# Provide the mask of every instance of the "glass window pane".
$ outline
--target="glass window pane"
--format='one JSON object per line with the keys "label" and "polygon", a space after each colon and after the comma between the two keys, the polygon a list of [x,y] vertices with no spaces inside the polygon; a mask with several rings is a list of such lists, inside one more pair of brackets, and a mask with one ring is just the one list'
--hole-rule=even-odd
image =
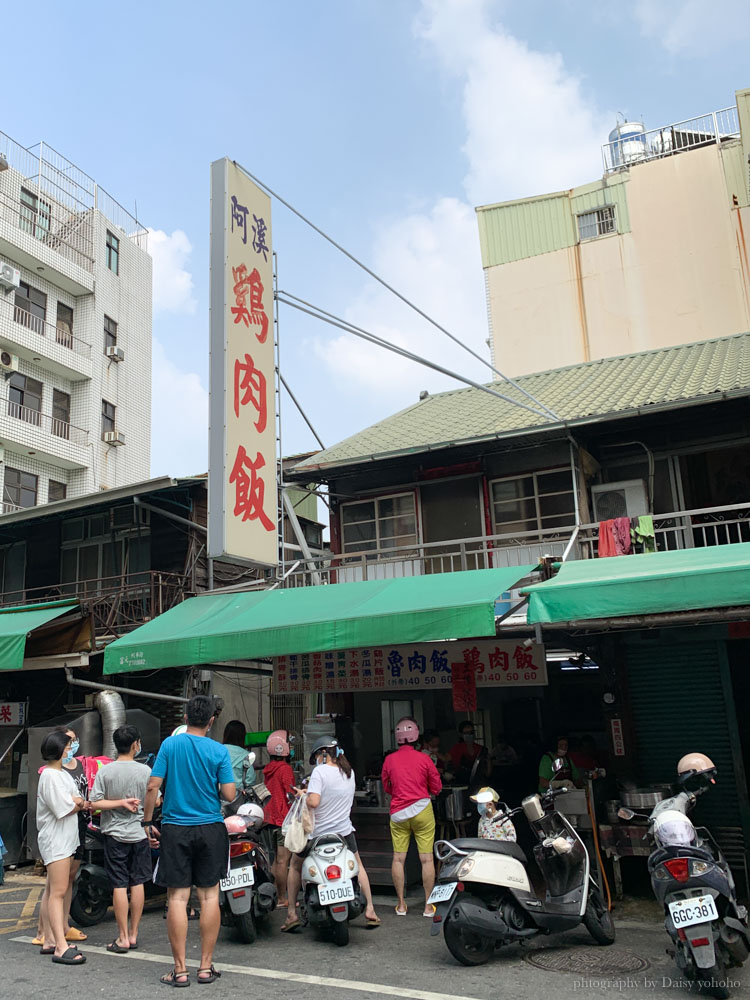
{"label": "glass window pane", "polygon": [[540,516],[545,517],[552,515],[567,513],[573,515],[575,510],[574,499],[572,493],[563,493],[541,497],[539,499]]}
{"label": "glass window pane", "polygon": [[381,520],[379,524],[379,530],[381,539],[390,538],[403,535],[416,535],[416,518],[412,515],[405,517],[398,517]]}
{"label": "glass window pane", "polygon": [[349,550],[356,549],[364,547],[362,543],[367,542],[371,542],[375,544],[376,535],[375,522],[363,522],[344,526],[343,535],[344,547]]}
{"label": "glass window pane", "polygon": [[365,502],[363,503],[349,504],[342,506],[342,520],[344,524],[350,524],[363,521],[374,521],[375,517],[375,506],[374,502]]}
{"label": "glass window pane", "polygon": [[572,491],[572,472],[568,469],[555,470],[557,471],[537,473],[537,487],[540,494],[563,492]]}
{"label": "glass window pane", "polygon": [[523,478],[497,481],[492,484],[493,498],[493,502],[501,502],[513,500],[520,498],[534,497],[534,485],[532,477],[521,477]]}
{"label": "glass window pane", "polygon": [[88,546],[82,546],[79,550],[79,580],[94,580],[98,578],[99,574],[99,545],[90,545]]}
{"label": "glass window pane", "polygon": [[380,518],[386,518],[401,514],[410,514],[414,512],[414,497],[411,493],[398,496],[385,498],[378,501],[378,513]]}

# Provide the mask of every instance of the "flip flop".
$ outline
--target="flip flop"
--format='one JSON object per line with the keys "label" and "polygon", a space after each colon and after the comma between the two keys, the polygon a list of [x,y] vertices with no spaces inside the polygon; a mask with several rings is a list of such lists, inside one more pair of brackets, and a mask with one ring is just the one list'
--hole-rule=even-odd
{"label": "flip flop", "polygon": [[401,916],[406,916],[408,912],[408,907],[404,910],[400,910],[398,906],[398,904],[395,908],[395,911],[396,915]]}
{"label": "flip flop", "polygon": [[287,933],[293,931],[302,926],[302,922],[298,917],[293,920],[286,919],[288,920],[280,927],[281,932]]}
{"label": "flip flop", "polygon": [[71,927],[66,935],[66,941],[70,942],[72,941],[81,942],[88,939],[88,935],[83,932],[79,929],[75,927]]}
{"label": "flip flop", "polygon": [[430,913],[426,912],[427,908],[426,906],[423,916],[424,917],[431,919],[436,911],[436,907],[432,904],[427,904],[430,909]]}
{"label": "flip flop", "polygon": [[44,944],[44,935],[38,935],[31,941],[32,945],[42,947]]}
{"label": "flip flop", "polygon": [[[196,979],[199,984],[208,984],[212,983],[221,976],[221,972],[217,971],[212,964],[209,968],[199,968],[197,971],[197,975]],[[201,973],[207,973],[209,974],[201,978]]]}
{"label": "flip flop", "polygon": [[129,949],[130,951],[137,950],[138,950],[138,943],[137,940],[135,944],[130,944]]}
{"label": "flip flop", "polygon": [[[178,988],[185,988],[190,986],[189,973],[187,970],[180,971],[173,969],[168,973],[160,977],[160,983],[166,985]],[[183,979],[185,981],[177,981]]]}
{"label": "flip flop", "polygon": [[86,956],[81,953],[76,947],[70,947],[60,956],[53,954],[51,959],[53,963],[67,965],[83,965],[86,961]]}
{"label": "flip flop", "polygon": [[119,945],[116,939],[106,946],[106,950],[112,953],[123,954],[127,953],[130,949]]}
{"label": "flip flop", "polygon": [[372,929],[376,928],[381,925],[381,920],[377,917],[373,918],[366,918],[366,926],[368,929]]}

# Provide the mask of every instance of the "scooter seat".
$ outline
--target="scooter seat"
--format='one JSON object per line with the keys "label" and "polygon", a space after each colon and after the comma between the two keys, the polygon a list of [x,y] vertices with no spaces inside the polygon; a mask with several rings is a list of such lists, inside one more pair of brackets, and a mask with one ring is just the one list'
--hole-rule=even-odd
{"label": "scooter seat", "polygon": [[525,851],[516,843],[511,841],[493,840],[478,838],[462,838],[448,841],[454,846],[463,851],[481,851],[502,854],[512,857],[526,865],[528,861]]}

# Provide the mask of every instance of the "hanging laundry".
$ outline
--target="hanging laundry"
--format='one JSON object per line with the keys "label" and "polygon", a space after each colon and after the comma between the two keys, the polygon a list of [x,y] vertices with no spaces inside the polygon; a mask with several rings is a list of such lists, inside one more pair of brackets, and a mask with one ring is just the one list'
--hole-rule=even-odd
{"label": "hanging laundry", "polygon": [[613,530],[614,521],[611,519],[600,522],[599,526],[598,547],[598,557],[602,558],[614,556],[618,554],[617,547]]}
{"label": "hanging laundry", "polygon": [[631,519],[630,524],[630,533],[633,544],[642,546],[643,553],[654,553],[657,551],[656,544],[655,532],[652,515],[643,515]]}
{"label": "hanging laundry", "polygon": [[631,532],[630,518],[625,517],[619,517],[612,520],[612,532],[614,537],[616,550],[616,555],[626,555],[632,553]]}

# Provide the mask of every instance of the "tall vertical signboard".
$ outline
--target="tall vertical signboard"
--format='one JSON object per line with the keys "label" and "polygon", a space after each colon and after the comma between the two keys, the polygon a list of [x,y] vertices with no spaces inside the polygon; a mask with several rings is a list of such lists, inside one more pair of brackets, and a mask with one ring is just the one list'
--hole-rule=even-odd
{"label": "tall vertical signboard", "polygon": [[278,562],[274,336],[273,321],[273,268],[271,246],[271,207],[269,198],[234,163],[225,158],[211,164],[209,513],[208,526],[208,556],[246,564],[275,567]]}

